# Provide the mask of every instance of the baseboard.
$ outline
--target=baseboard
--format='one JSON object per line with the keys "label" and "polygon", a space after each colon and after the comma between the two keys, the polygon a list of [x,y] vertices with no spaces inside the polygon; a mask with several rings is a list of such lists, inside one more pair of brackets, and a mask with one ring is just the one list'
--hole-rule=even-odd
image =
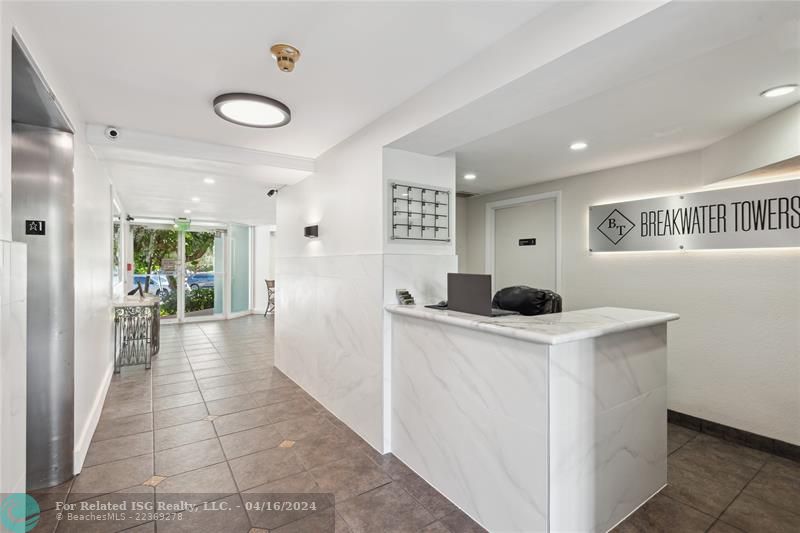
{"label": "baseboard", "polygon": [[724,440],[800,462],[800,445],[796,445],[722,424],[668,409],[668,422],[714,436]]}
{"label": "baseboard", "polygon": [[94,433],[100,418],[105,400],[111,381],[114,368],[113,361],[110,361],[106,372],[103,379],[103,385],[96,396],[92,406],[91,412],[87,422],[82,431],[80,437],[75,443],[73,461],[73,471],[75,476],[80,473]]}

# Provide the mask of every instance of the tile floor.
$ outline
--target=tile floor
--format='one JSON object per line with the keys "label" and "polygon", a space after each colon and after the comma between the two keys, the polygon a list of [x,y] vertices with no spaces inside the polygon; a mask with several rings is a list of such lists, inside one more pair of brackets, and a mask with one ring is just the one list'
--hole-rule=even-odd
{"label": "tile floor", "polygon": [[[133,366],[114,378],[81,474],[69,483],[34,494],[43,511],[36,531],[147,532],[162,531],[282,533],[412,531],[463,533],[484,530],[390,454],[380,455],[273,366],[272,319],[255,315],[235,320],[163,327],[162,346],[150,372]],[[669,486],[617,528],[616,532],[800,532],[800,464],[669,425]],[[182,520],[147,521],[152,517],[130,517],[122,524],[110,520],[87,523],[56,521],[56,501],[78,502],[97,495],[104,501],[171,501],[176,494],[193,503],[210,502],[219,509],[186,514]],[[245,508],[265,501],[265,494],[283,494],[280,500],[315,504],[316,511],[270,511]]]}
{"label": "tile floor", "polygon": [[730,533],[767,533],[800,532],[800,463],[734,444],[672,424],[668,425],[668,486],[613,531],[620,533],[660,531]]}
{"label": "tile floor", "polygon": [[[67,484],[34,495],[43,510],[37,531],[113,532],[126,529],[133,532],[174,531],[244,533],[278,532],[321,533],[397,531],[454,532],[484,531],[391,454],[382,456],[273,366],[273,319],[255,315],[226,322],[212,322],[162,327],[160,354],[154,359],[151,372],[139,367],[127,367],[113,379],[82,473]],[[182,521],[150,521],[128,517],[124,523],[57,521],[56,501],[78,502],[100,496],[101,501],[170,501],[177,494],[190,503],[213,502],[219,507],[226,503],[231,510],[185,514]],[[246,510],[247,505],[270,500],[265,495],[285,494],[280,501],[315,503],[317,512]]]}

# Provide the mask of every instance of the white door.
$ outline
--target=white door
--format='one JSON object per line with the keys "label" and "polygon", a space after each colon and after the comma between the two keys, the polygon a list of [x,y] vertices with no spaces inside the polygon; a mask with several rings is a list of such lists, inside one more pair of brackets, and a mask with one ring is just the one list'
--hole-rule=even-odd
{"label": "white door", "polygon": [[516,285],[525,285],[535,288],[556,290],[556,198],[549,198],[537,201],[495,210],[495,248],[494,283],[495,290]]}

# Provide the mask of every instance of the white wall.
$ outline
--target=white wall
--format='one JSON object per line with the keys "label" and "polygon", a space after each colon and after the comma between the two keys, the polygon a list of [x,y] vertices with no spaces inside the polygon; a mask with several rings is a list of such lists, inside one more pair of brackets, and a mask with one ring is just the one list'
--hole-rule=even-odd
{"label": "white wall", "polygon": [[468,272],[484,272],[484,217],[486,202],[552,191],[562,191],[562,229],[563,241],[562,294],[566,310],[608,305],[677,312],[682,319],[669,325],[669,408],[681,412],[800,445],[800,397],[798,381],[800,374],[800,249],[652,253],[592,254],[588,252],[588,209],[589,205],[699,190],[703,185],[701,152],[689,153],[468,199]]}
{"label": "white wall", "polygon": [[775,114],[737,133],[726,138],[703,150],[702,161],[703,182],[708,184],[750,172],[759,168],[792,158],[800,156],[800,102]]}
{"label": "white wall", "polygon": [[113,368],[112,346],[111,279],[111,226],[112,214],[109,177],[88,147],[85,136],[85,127],[70,87],[61,76],[70,65],[56,64],[48,60],[47,49],[42,47],[30,21],[17,10],[18,4],[2,2],[2,27],[0,31],[0,88],[2,99],[0,110],[0,191],[2,197],[0,220],[0,235],[10,239],[10,187],[11,179],[10,152],[11,100],[10,96],[11,78],[10,52],[12,27],[17,30],[75,128],[75,191],[75,383],[74,418],[75,446],[74,455],[75,471],[79,473],[98,419]]}

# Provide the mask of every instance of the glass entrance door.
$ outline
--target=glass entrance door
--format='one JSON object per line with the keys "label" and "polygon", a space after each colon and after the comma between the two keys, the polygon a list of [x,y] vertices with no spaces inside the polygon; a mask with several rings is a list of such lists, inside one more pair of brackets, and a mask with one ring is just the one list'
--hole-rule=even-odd
{"label": "glass entrance door", "polygon": [[133,224],[131,228],[133,247],[133,284],[128,290],[141,286],[143,292],[161,298],[161,318],[180,321],[213,318],[226,317],[225,289],[226,285],[226,232],[218,228],[200,231],[191,230],[184,232],[172,227],[140,225]]}
{"label": "glass entrance door", "polygon": [[225,277],[224,258],[224,231],[196,231],[192,230],[183,233],[184,266],[185,282],[183,286],[183,317],[187,318],[216,316],[220,317],[224,315],[224,281]]}
{"label": "glass entrance door", "polygon": [[134,225],[131,228],[133,240],[133,290],[140,286],[144,293],[157,296],[161,299],[161,318],[178,318],[177,297],[177,288],[179,284],[177,269],[179,262],[178,248],[179,232],[174,229],[165,229]]}

